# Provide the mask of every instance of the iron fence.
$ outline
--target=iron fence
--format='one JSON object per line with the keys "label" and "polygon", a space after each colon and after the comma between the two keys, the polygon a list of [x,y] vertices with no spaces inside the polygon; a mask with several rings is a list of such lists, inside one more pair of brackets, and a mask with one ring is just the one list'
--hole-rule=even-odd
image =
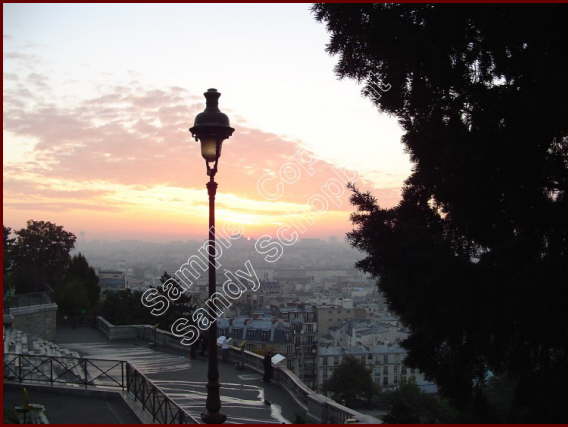
{"label": "iron fence", "polygon": [[131,365],[127,363],[126,365],[127,391],[135,400],[140,402],[144,410],[150,413],[153,422],[157,422],[163,424],[194,424],[198,422],[191,416],[175,403],[160,389],[150,380]]}
{"label": "iron fence", "polygon": [[53,386],[58,384],[102,387],[118,389],[126,391],[130,397],[141,403],[143,410],[151,415],[153,422],[158,422],[164,424],[199,423],[195,419],[174,402],[149,379],[128,362],[120,360],[95,359],[61,356],[56,356],[6,353],[4,357],[4,379],[22,383],[48,383]]}
{"label": "iron fence", "polygon": [[116,388],[125,389],[125,361],[115,360],[79,358],[78,357],[23,354],[16,354],[6,353],[4,357],[4,379],[22,382],[34,382],[56,384],[67,384]]}

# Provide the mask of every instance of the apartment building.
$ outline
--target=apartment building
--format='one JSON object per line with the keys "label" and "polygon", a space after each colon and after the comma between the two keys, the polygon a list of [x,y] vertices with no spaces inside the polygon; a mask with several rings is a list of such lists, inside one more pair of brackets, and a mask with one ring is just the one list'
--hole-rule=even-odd
{"label": "apartment building", "polygon": [[380,385],[383,390],[396,388],[401,384],[408,381],[412,381],[425,391],[430,392],[436,391],[435,385],[427,380],[419,370],[407,367],[404,363],[406,355],[406,350],[396,345],[379,345],[370,347],[362,346],[358,346],[347,349],[343,347],[336,346],[320,347],[318,352],[317,381],[318,387],[321,387],[332,375],[336,367],[340,365],[346,356],[352,356],[359,360],[367,369],[371,371],[371,375],[374,382]]}

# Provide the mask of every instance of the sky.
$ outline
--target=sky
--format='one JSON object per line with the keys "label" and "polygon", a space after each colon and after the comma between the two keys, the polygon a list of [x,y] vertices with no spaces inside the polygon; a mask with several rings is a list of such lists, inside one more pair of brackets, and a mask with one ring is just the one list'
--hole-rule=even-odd
{"label": "sky", "polygon": [[3,67],[3,223],[18,230],[30,219],[51,221],[78,235],[82,231],[87,239],[130,239],[162,241],[204,237],[207,225],[206,171],[197,143],[188,132],[196,114],[204,109],[203,91],[215,87],[221,92],[220,109],[228,115],[236,132],[224,143],[218,171],[217,225],[255,237],[310,218],[300,237],[342,237],[352,228],[348,217],[352,211],[345,183],[350,181],[374,194],[382,206],[394,206],[400,198],[400,189],[412,167],[400,141],[402,133],[396,119],[380,112],[362,93],[356,81],[338,79],[333,69],[338,59],[324,52],[329,36],[323,24],[316,22],[307,4],[72,4],[4,4]]}

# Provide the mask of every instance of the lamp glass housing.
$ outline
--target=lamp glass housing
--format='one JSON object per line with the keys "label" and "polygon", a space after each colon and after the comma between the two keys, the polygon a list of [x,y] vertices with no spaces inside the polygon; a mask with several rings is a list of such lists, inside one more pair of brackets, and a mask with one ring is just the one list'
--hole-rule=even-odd
{"label": "lamp glass housing", "polygon": [[215,162],[219,158],[221,149],[220,144],[217,139],[213,136],[205,136],[200,138],[201,148],[201,153],[204,159],[208,162]]}

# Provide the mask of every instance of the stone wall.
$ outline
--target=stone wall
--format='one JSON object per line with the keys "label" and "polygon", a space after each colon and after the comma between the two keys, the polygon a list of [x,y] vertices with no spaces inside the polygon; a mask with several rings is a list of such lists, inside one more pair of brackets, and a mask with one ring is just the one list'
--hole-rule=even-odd
{"label": "stone wall", "polygon": [[104,334],[109,341],[138,339],[145,340],[158,346],[163,346],[178,350],[189,351],[189,347],[180,344],[180,338],[176,338],[171,333],[154,327],[150,325],[114,325],[99,315],[96,320],[96,328]]}
{"label": "stone wall", "polygon": [[45,304],[9,308],[9,312],[13,317],[12,327],[21,331],[31,336],[39,337],[49,341],[54,341],[56,334],[56,324],[57,304],[53,303]]}
{"label": "stone wall", "polygon": [[[373,424],[379,424],[383,421],[363,414],[342,405],[325,396],[315,392],[308,387],[291,371],[284,367],[274,366],[274,382],[282,386],[299,405],[303,407],[310,422],[329,424],[358,423]],[[137,338],[154,342],[158,345],[189,352],[189,348],[180,344],[178,339],[170,333],[153,327],[149,325],[131,325],[119,326],[113,325],[105,319],[99,316],[97,320],[97,329],[104,333],[109,341],[116,340]],[[232,345],[229,350],[229,361],[238,362],[259,373],[263,374],[263,356],[247,351],[242,351]],[[221,351],[218,355],[221,359]]]}

